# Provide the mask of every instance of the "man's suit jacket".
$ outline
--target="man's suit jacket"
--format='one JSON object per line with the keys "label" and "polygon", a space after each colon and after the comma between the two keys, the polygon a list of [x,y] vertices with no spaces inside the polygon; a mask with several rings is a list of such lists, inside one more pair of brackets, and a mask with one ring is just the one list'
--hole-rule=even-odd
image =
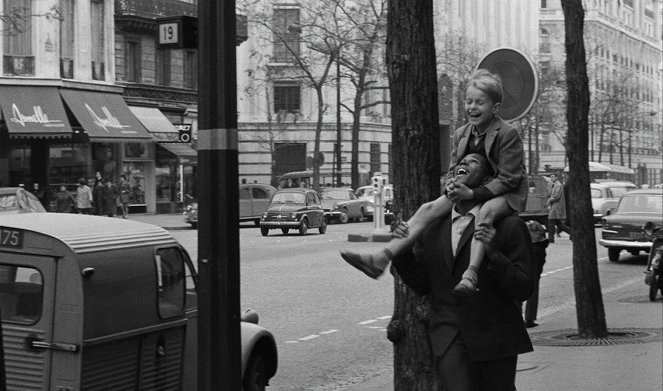
{"label": "man's suit jacket", "polygon": [[458,298],[452,295],[452,289],[460,280],[469,263],[471,237],[474,230],[474,221],[470,223],[461,237],[455,258],[452,253],[451,242],[451,216],[433,223],[424,233],[413,249],[395,258],[393,264],[405,283],[418,293],[431,295],[430,335],[434,355],[441,356],[459,331],[472,361],[484,361],[508,357],[533,350],[532,346],[521,316],[520,303],[528,299],[531,292],[534,273],[531,257],[531,239],[525,223],[517,217],[509,216],[495,223],[497,233],[495,241],[500,250],[499,259],[492,261],[485,257],[479,270],[478,293],[468,298]]}
{"label": "man's suit jacket", "polygon": [[[522,140],[517,129],[498,117],[495,117],[487,129],[485,139],[485,155],[496,175],[485,187],[495,195],[504,195],[509,206],[516,211],[523,211],[526,207],[528,190],[527,177],[524,161],[524,153]],[[466,124],[455,131],[453,135],[453,146],[450,165],[446,179],[447,183],[453,176],[453,170],[466,154],[468,142],[470,138],[472,128],[471,124]]]}

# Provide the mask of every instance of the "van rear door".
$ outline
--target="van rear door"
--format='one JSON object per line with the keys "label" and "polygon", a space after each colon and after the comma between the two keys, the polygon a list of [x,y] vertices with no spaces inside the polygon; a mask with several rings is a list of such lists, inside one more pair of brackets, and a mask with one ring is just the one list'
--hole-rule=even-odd
{"label": "van rear door", "polygon": [[54,349],[76,351],[78,346],[72,344],[54,344],[52,340],[53,332],[53,316],[56,267],[55,259],[51,257],[21,254],[13,252],[4,252],[0,250],[0,308],[2,321],[7,385],[7,390],[43,390],[50,389],[49,380],[51,369],[51,357]]}

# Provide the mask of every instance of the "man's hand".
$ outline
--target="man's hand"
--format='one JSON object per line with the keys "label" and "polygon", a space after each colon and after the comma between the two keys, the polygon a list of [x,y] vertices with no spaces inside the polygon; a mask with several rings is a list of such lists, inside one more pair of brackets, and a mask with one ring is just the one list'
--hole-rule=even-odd
{"label": "man's hand", "polygon": [[447,198],[454,202],[457,202],[463,200],[468,200],[473,199],[474,195],[473,191],[464,184],[460,182],[456,181],[452,181],[447,185],[446,190]]}
{"label": "man's hand", "polygon": [[479,229],[475,230],[474,237],[483,243],[485,247],[486,254],[491,258],[497,253],[497,249],[495,244],[494,239],[496,235],[496,230],[491,224],[487,223],[479,223]]}
{"label": "man's hand", "polygon": [[396,224],[392,226],[392,230],[391,234],[392,238],[402,238],[400,239],[407,237],[409,234],[409,227],[407,223],[401,220]]}

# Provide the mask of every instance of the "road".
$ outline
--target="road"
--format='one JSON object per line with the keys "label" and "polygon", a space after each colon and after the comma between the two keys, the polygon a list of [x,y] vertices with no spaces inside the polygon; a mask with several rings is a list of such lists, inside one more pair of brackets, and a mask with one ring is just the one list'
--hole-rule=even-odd
{"label": "road", "polygon": [[[303,237],[294,234],[284,235],[271,231],[269,237],[262,237],[258,229],[244,224],[240,230],[241,270],[241,307],[252,308],[260,314],[260,324],[275,334],[279,351],[279,369],[268,390],[272,391],[293,390],[339,390],[374,376],[392,366],[392,347],[386,336],[386,328],[393,310],[393,278],[387,274],[375,282],[350,266],[339,257],[339,249],[346,248],[369,251],[381,248],[384,244],[347,242],[349,233],[369,233],[373,231],[372,223],[356,223],[343,225],[331,224],[324,236],[314,231]],[[559,311],[574,307],[572,259],[572,242],[564,235],[548,247],[548,259],[541,279],[539,317],[539,323]],[[631,284],[641,284],[644,296],[646,291],[642,275],[647,255],[633,256],[622,252],[622,262],[617,264],[607,261],[607,251],[598,245],[599,268],[602,290],[607,291]],[[183,230],[172,232],[189,252],[193,260],[197,259],[197,230]],[[596,228],[597,241],[600,234],[600,228]]]}

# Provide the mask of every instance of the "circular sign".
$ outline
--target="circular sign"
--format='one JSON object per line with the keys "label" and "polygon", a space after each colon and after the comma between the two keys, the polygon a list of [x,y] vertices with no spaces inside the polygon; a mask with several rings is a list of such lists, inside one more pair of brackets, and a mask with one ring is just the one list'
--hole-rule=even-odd
{"label": "circular sign", "polygon": [[476,69],[486,69],[492,73],[499,75],[502,81],[503,89],[503,100],[499,114],[501,118],[507,121],[515,121],[521,118],[527,114],[535,102],[538,92],[538,78],[535,66],[525,55],[516,49],[506,48],[500,48],[492,51],[485,56],[479,63]]}
{"label": "circular sign", "polygon": [[313,163],[319,168],[320,167],[324,164],[324,155],[322,152],[318,152],[317,155],[315,155],[313,159]]}

